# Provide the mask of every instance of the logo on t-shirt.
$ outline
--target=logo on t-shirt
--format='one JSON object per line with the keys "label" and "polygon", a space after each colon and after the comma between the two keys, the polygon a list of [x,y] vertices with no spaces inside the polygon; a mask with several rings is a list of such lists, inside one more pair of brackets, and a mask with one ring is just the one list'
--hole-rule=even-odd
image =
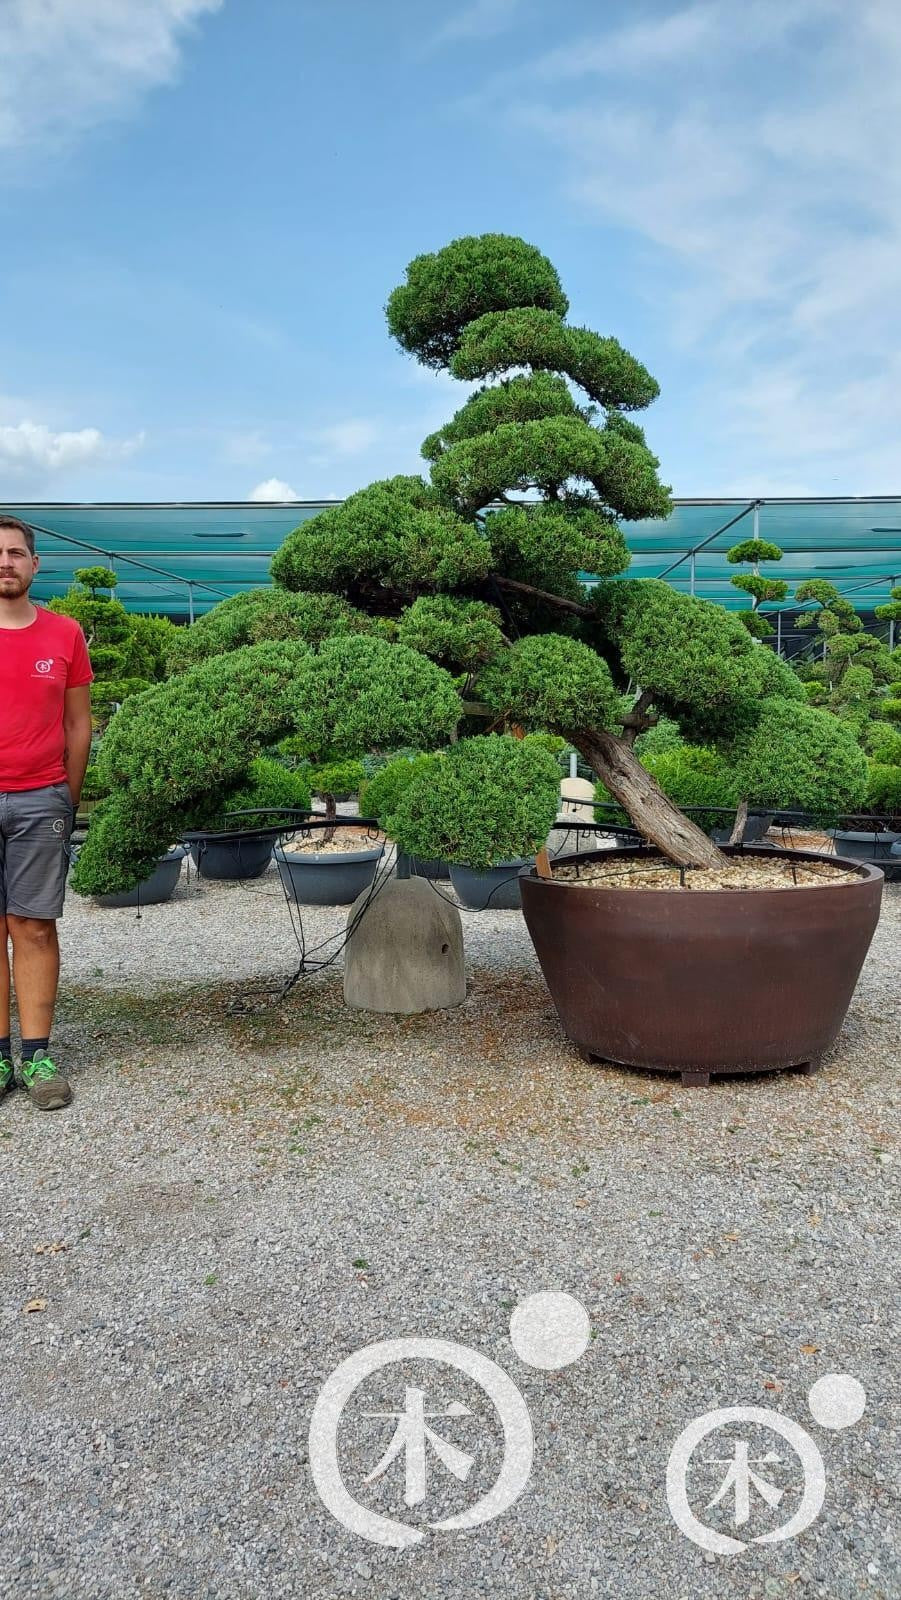
{"label": "logo on t-shirt", "polygon": [[50,672],[54,664],[54,657],[47,659],[40,659],[35,662],[35,669],[40,673],[45,674]]}

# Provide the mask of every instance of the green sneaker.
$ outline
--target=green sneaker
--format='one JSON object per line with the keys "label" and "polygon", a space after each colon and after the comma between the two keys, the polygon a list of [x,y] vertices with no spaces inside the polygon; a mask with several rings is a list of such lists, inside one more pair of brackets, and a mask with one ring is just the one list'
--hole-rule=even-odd
{"label": "green sneaker", "polygon": [[62,1075],[48,1055],[36,1054],[33,1059],[20,1061],[19,1068],[22,1084],[28,1090],[31,1100],[41,1109],[59,1109],[72,1100],[72,1091],[67,1079]]}
{"label": "green sneaker", "polygon": [[14,1087],[15,1081],[14,1066],[12,1060],[4,1058],[0,1058],[0,1099],[9,1090]]}

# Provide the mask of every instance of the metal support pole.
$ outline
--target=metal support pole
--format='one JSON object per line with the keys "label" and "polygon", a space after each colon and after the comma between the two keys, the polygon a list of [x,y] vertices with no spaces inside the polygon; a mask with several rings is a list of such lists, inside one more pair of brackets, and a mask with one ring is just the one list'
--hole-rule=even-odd
{"label": "metal support pole", "polygon": [[187,585],[188,589],[189,621],[189,625],[194,623],[195,618],[194,607],[193,584],[190,580]]}
{"label": "metal support pole", "polygon": [[[889,633],[888,646],[890,651],[894,651],[896,635],[895,620],[893,616],[889,621]],[[890,591],[895,588],[898,582],[897,577],[893,576],[891,579]],[[890,593],[890,601],[891,599],[891,591]]]}
{"label": "metal support pole", "polygon": [[694,549],[690,556],[690,594],[694,597],[696,588],[696,557]]}
{"label": "metal support pole", "polygon": [[[753,536],[754,540],[759,542],[760,537],[759,524],[759,503],[754,505],[753,512]],[[753,568],[754,574],[759,574],[759,561],[755,558]]]}
{"label": "metal support pole", "polygon": [[781,615],[781,609],[777,614],[777,642],[776,651],[777,655],[781,657],[782,653],[782,641],[781,636],[782,632]]}

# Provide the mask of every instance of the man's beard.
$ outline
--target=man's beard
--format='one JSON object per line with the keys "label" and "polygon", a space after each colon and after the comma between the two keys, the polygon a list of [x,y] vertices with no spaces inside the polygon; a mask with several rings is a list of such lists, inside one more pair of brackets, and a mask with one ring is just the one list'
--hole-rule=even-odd
{"label": "man's beard", "polygon": [[18,576],[0,577],[0,598],[8,598],[12,599],[19,598],[27,594],[34,580],[34,574],[26,578],[19,578]]}

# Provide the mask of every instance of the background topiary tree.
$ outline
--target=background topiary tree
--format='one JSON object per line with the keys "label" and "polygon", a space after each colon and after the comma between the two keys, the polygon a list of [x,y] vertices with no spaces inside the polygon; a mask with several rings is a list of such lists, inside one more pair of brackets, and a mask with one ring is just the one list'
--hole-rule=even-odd
{"label": "background topiary tree", "polygon": [[555,757],[539,739],[519,739],[506,735],[490,735],[458,741],[430,770],[405,786],[385,815],[385,825],[390,836],[412,857],[460,862],[483,869],[533,854],[543,846],[556,816],[560,771]]}
{"label": "background topiary tree", "polygon": [[388,761],[370,778],[361,785],[359,797],[361,814],[376,819],[382,828],[386,827],[385,818],[394,812],[403,792],[416,780],[431,777],[436,764],[442,757],[438,754],[412,753],[408,755],[402,755]]}
{"label": "background topiary tree", "polygon": [[753,636],[762,639],[767,638],[774,632],[770,618],[758,609],[762,601],[771,602],[784,599],[788,591],[788,585],[785,580],[766,577],[760,574],[760,562],[772,562],[781,560],[785,552],[773,542],[754,537],[735,544],[727,553],[727,561],[733,565],[746,564],[751,566],[752,572],[736,574],[731,580],[731,584],[752,596],[751,609],[738,612],[739,620]]}
{"label": "background topiary tree", "polygon": [[[461,733],[467,754],[444,760],[428,784],[439,782],[448,816],[455,771],[461,794],[478,795],[473,775],[482,762],[484,794],[501,794],[499,771],[506,763],[511,793],[539,778],[536,750],[525,757],[517,740],[493,739],[484,729],[543,730],[571,744],[644,833],[677,862],[702,867],[721,864],[715,844],[680,812],[638,760],[633,742],[666,714],[694,741],[725,749],[804,709],[796,675],[722,609],[649,580],[619,580],[629,560],[621,522],[669,514],[671,502],[643,433],[631,417],[659,393],[655,379],[616,339],[566,323],[567,303],[551,263],[523,240],[492,234],[462,239],[414,261],[387,304],[388,326],[404,351],[479,386],[424,446],[430,480],[406,475],[375,483],[293,530],[271,563],[282,641],[278,647],[251,642],[269,607],[256,600],[232,628],[238,606],[216,608],[202,624],[213,655],[140,701],[115,741],[109,769],[135,779],[148,804],[139,824],[146,839],[152,806],[160,804],[155,837],[210,783],[225,781],[269,743],[293,732],[314,760],[407,744],[427,750]],[[503,806],[493,822],[485,804],[483,853],[500,860],[529,852],[545,822],[539,805]],[[112,857],[134,860],[123,797],[114,795],[104,825]],[[436,834],[400,839],[418,854],[464,860],[476,841],[462,832],[439,849]],[[410,784],[392,817],[424,817],[426,785]],[[855,742],[827,712],[810,711],[825,745]],[[78,863],[86,885],[96,862],[90,835]],[[329,635],[313,637],[310,619],[316,606]],[[263,703],[257,669],[271,680],[272,696]],[[592,593],[583,584],[586,573],[601,580]],[[216,726],[228,706],[228,737]],[[288,618],[285,589],[298,609]]]}
{"label": "background topiary tree", "polygon": [[92,709],[97,730],[102,733],[116,705],[165,677],[170,637],[179,632],[169,620],[161,617],[132,615],[113,597],[118,580],[113,570],[98,566],[75,569],[73,576],[75,581],[64,597],[51,599],[48,609],[74,618],[81,626],[87,642],[95,676],[91,693]]}

